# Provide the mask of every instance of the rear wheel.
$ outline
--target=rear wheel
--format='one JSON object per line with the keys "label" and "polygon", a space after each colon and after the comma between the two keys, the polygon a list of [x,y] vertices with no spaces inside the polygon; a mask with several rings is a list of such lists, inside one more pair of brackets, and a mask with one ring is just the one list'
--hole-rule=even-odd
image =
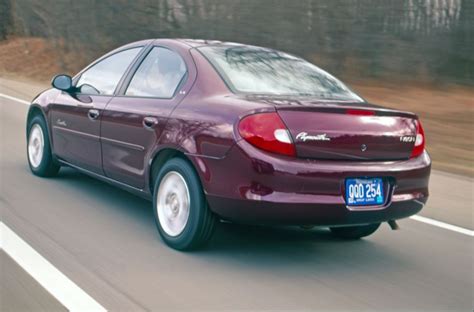
{"label": "rear wheel", "polygon": [[43,177],[49,177],[54,176],[58,173],[60,166],[54,162],[52,154],[51,147],[47,130],[46,123],[43,117],[38,115],[33,117],[28,124],[27,149],[27,156],[30,169],[36,175]]}
{"label": "rear wheel", "polygon": [[381,223],[375,223],[373,224],[364,225],[356,226],[332,227],[330,229],[333,235],[334,235],[340,238],[347,239],[357,239],[368,236],[372,234],[379,228],[380,224]]}
{"label": "rear wheel", "polygon": [[159,232],[166,244],[175,249],[182,250],[196,249],[204,245],[210,238],[213,232],[216,222],[215,217],[209,209],[207,205],[200,181],[194,169],[187,161],[180,158],[174,158],[165,163],[159,172],[155,180],[154,193],[154,211],[156,224]]}

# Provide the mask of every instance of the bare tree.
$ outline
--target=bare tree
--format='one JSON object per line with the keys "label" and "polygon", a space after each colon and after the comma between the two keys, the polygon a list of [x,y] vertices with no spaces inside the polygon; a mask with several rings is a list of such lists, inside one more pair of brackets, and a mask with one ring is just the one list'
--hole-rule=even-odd
{"label": "bare tree", "polygon": [[16,24],[15,33],[47,38],[58,47],[77,52],[89,60],[116,46],[135,40],[157,37],[179,37],[230,40],[282,49],[315,61],[327,69],[343,76],[389,79],[397,78],[474,84],[473,69],[474,50],[472,37],[474,33],[473,0],[304,0],[298,1],[276,0],[85,0],[78,1],[67,0],[0,0],[0,38],[5,38],[8,28]]}

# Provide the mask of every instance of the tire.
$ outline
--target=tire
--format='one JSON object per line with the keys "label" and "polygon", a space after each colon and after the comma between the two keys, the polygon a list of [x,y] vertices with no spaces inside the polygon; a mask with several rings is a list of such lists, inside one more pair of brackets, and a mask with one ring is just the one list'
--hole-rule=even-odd
{"label": "tire", "polygon": [[373,224],[364,225],[358,226],[332,227],[330,229],[333,235],[340,238],[345,239],[360,239],[360,238],[368,236],[372,234],[379,228],[380,224],[381,223],[375,223]]}
{"label": "tire", "polygon": [[51,177],[56,175],[61,167],[54,161],[51,149],[46,123],[44,119],[41,115],[36,115],[29,121],[27,129],[27,156],[29,167],[33,174],[42,177]]}
{"label": "tire", "polygon": [[155,179],[153,202],[154,208],[155,221],[160,235],[166,244],[171,247],[178,250],[190,250],[197,249],[203,246],[208,242],[212,235],[216,224],[216,219],[213,213],[209,210],[200,181],[193,167],[186,160],[179,158],[173,158],[165,163],[158,173]]}

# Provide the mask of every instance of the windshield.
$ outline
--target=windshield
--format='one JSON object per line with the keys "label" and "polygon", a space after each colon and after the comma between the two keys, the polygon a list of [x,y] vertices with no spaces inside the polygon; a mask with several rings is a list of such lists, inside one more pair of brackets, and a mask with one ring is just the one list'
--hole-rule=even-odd
{"label": "windshield", "polygon": [[269,49],[249,46],[207,46],[198,48],[217,70],[232,90],[237,93],[303,96],[312,96],[329,100],[353,101],[362,102],[361,98],[348,89],[342,82],[316,66],[300,58],[281,52]]}

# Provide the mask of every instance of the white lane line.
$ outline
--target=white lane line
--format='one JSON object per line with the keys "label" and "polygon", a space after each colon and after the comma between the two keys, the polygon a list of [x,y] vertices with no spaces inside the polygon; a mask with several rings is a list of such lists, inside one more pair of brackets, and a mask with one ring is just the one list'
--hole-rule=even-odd
{"label": "white lane line", "polygon": [[97,302],[63,274],[37,252],[2,222],[0,222],[0,249],[2,249],[13,259],[41,285],[66,308],[70,311],[82,311],[93,312],[106,311],[106,309]]}
{"label": "white lane line", "polygon": [[473,237],[474,237],[474,231],[464,228],[446,223],[428,218],[422,216],[416,215],[410,217],[410,220],[411,219],[428,224],[434,226],[449,230],[463,234]]}
{"label": "white lane line", "polygon": [[[442,228],[470,236],[474,236],[474,231],[457,226],[446,223],[428,218],[416,215],[411,217],[410,218],[416,221],[422,222],[430,225]],[[0,93],[0,97],[2,97],[22,103],[27,105],[31,105],[30,104],[29,102],[15,97]]]}
{"label": "white lane line", "polygon": [[1,93],[0,92],[0,97],[1,97],[11,100],[19,102],[26,105],[30,105],[30,102],[25,100],[24,100],[11,96]]}

